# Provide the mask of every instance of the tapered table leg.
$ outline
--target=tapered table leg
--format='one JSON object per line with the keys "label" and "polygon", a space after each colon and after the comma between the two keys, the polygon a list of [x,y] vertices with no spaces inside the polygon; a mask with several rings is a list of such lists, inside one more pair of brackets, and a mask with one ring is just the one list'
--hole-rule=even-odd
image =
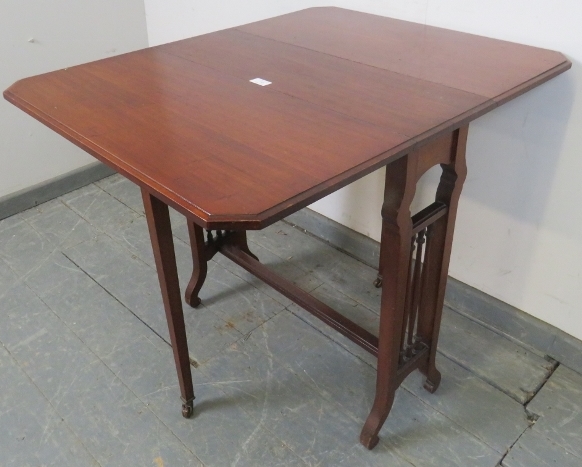
{"label": "tapered table leg", "polygon": [[155,260],[169,331],[180,388],[182,401],[182,415],[188,419],[193,413],[193,406],[194,394],[183,312],[178,277],[168,206],[142,188],[142,196]]}
{"label": "tapered table leg", "polygon": [[412,225],[410,209],[416,186],[416,157],[405,156],[388,165],[386,169],[386,184],[384,202],[382,209],[382,255],[390,256],[390,261],[382,261],[382,291],[380,317],[376,392],[373,406],[360,435],[360,442],[370,450],[379,442],[378,433],[388,415],[393,403],[395,392],[398,386],[397,376],[401,335],[409,271]]}

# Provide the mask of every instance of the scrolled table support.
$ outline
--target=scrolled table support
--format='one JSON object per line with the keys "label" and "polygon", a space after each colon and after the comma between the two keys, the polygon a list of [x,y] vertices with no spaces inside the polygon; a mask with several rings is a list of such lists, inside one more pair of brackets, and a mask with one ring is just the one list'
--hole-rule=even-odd
{"label": "scrolled table support", "polygon": [[450,161],[446,164],[440,164],[443,170],[436,194],[436,201],[447,205],[448,209],[445,215],[431,225],[426,247],[425,258],[426,281],[420,303],[418,327],[417,333],[419,337],[430,349],[427,364],[419,368],[426,377],[424,387],[431,393],[437,389],[441,378],[440,372],[436,369],[435,360],[447,279],[458,203],[467,172],[465,156],[468,126],[464,126],[454,132],[450,153]]}
{"label": "scrolled table support", "polygon": [[212,230],[207,230],[207,241],[204,240],[204,230],[191,220],[187,221],[192,256],[193,268],[192,276],[185,290],[185,302],[195,309],[201,304],[201,300],[198,295],[205,281],[207,274],[207,263],[220,249],[226,243],[237,246],[239,249],[258,261],[258,257],[249,250],[246,231],[230,231],[216,230],[214,234]]}
{"label": "scrolled table support", "polygon": [[188,229],[192,255],[193,267],[192,275],[185,292],[185,300],[187,304],[194,308],[200,305],[201,301],[198,294],[203,285],[207,275],[207,257],[203,229],[192,221],[188,220]]}
{"label": "scrolled table support", "polygon": [[[379,442],[378,434],[389,413],[394,400],[395,392],[407,374],[417,368],[426,376],[424,388],[433,393],[438,387],[441,376],[435,365],[436,352],[458,201],[466,175],[465,152],[468,127],[465,126],[435,140],[386,166],[386,182],[382,216],[381,252],[379,276],[382,288],[379,334],[376,392],[373,406],[360,435],[360,442],[370,450]],[[411,217],[410,208],[418,180],[428,169],[439,163],[443,171],[433,204]]]}
{"label": "scrolled table support", "polygon": [[384,201],[382,209],[382,229],[381,240],[383,257],[389,257],[391,261],[381,261],[383,278],[379,333],[378,359],[376,383],[376,393],[373,406],[360,435],[360,442],[370,450],[379,442],[378,433],[391,409],[398,384],[397,376],[399,361],[401,332],[406,298],[410,258],[412,227],[410,207],[416,189],[416,166],[417,158],[411,155],[407,155],[386,166],[386,179]]}

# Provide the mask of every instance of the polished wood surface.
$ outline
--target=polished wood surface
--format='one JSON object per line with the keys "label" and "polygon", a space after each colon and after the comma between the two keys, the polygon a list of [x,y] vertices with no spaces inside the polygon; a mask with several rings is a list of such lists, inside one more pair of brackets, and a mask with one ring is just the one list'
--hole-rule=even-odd
{"label": "polished wood surface", "polygon": [[[430,138],[450,132],[503,102],[570,68],[570,62],[560,53],[402,21],[334,8],[314,8],[239,27],[94,62],[19,81],[3,93],[7,99],[143,187],[150,187],[159,197],[206,228],[254,229],[263,227],[407,153]],[[273,82],[264,88],[248,81],[256,76]]]}
{"label": "polished wood surface", "polygon": [[337,8],[315,8],[239,27],[241,31],[302,47],[348,60],[416,78],[428,83],[436,83],[499,101],[508,93],[513,95],[516,88],[533,79],[531,85],[537,84],[537,78],[549,71],[558,73],[569,63],[561,53],[436,27]]}

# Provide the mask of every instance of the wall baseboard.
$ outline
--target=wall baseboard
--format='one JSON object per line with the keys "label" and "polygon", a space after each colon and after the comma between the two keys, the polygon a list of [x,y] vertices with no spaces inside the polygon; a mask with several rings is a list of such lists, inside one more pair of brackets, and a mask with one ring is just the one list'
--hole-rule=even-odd
{"label": "wall baseboard", "polygon": [[31,208],[69,192],[106,177],[114,174],[114,171],[100,162],[96,162],[64,174],[60,176],[25,189],[10,194],[0,198],[0,220],[11,216],[27,209]]}
{"label": "wall baseboard", "polygon": [[[575,371],[582,373],[582,342],[562,331],[514,307],[463,283],[449,276],[447,287],[445,301],[450,308],[510,339],[541,354],[549,356]],[[113,170],[98,161],[82,168],[75,170],[53,179],[0,198],[0,220],[114,174]],[[339,250],[373,267],[377,268],[379,256],[379,243],[307,208],[286,217],[285,221],[327,242]]]}
{"label": "wall baseboard", "polygon": [[[453,278],[449,277],[446,290],[445,303],[455,311],[524,346],[540,354],[548,356],[582,374],[582,342],[561,330],[483,292]],[[285,218],[285,221],[327,242],[336,248],[373,267],[378,268],[379,243],[312,210],[305,208]]]}

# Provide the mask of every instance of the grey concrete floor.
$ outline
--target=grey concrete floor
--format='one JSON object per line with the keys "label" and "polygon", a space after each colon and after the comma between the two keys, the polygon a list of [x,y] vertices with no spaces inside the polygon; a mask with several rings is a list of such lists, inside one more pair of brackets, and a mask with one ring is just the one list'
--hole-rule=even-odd
{"label": "grey concrete floor", "polygon": [[[139,190],[116,175],[0,222],[0,466],[306,466],[480,466],[489,467],[582,466],[582,376],[531,349],[527,349],[449,309],[445,309],[438,361],[444,379],[435,395],[423,391],[421,375],[413,373],[399,390],[391,413],[381,432],[381,443],[371,452],[358,444],[359,431],[371,406],[375,381],[374,358],[223,257],[214,257],[201,295],[203,306],[185,310],[196,392],[195,417],[186,421],[181,415],[177,381]],[[261,261],[374,332],[378,326],[379,291],[372,286],[375,270],[281,221],[263,231],[250,233],[250,245]],[[184,219],[174,213],[172,218],[182,287],[190,276],[191,262]]]}

